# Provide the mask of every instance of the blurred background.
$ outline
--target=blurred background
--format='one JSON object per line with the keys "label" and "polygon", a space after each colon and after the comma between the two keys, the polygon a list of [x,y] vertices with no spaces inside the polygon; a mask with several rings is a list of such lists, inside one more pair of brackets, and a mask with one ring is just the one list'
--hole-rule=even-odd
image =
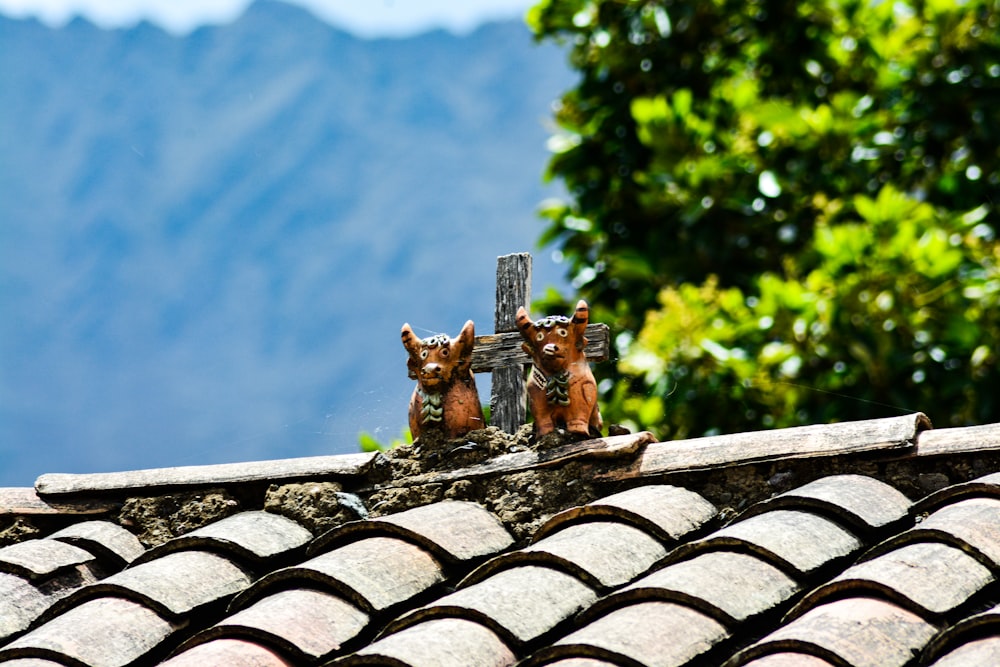
{"label": "blurred background", "polygon": [[[421,334],[458,331],[467,318],[483,333],[492,332],[496,256],[536,249],[552,103],[573,81],[564,53],[552,45],[536,45],[523,19],[528,1],[432,2],[130,2],[0,1],[0,486],[30,485],[41,472],[86,472],[355,452],[361,430],[386,443],[403,432],[411,383],[398,330],[407,321]],[[535,253],[535,291],[560,282],[562,274],[548,253]],[[480,394],[489,397],[488,376],[480,380]]]}
{"label": "blurred background", "polygon": [[539,0],[535,3],[413,2],[282,4],[274,1],[197,3],[0,0],[0,279],[0,484],[28,485],[39,472],[109,470],[357,451],[362,430],[383,444],[401,436],[409,391],[398,331],[407,320],[421,333],[457,332],[466,318],[491,331],[497,255],[535,250],[534,312],[563,313],[581,296],[613,333],[612,359],[595,367],[604,419],[670,439],[925,412],[937,427],[1000,422],[1000,0]]}

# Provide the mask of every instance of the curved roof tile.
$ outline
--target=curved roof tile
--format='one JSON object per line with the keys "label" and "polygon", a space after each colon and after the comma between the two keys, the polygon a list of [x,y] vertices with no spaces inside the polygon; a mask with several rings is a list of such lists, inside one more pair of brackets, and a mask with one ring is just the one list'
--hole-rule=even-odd
{"label": "curved roof tile", "polygon": [[336,661],[334,665],[379,665],[383,667],[442,667],[448,665],[461,665],[465,667],[504,667],[514,664],[516,657],[494,632],[477,623],[463,619],[447,618],[430,620],[379,639],[356,653]]}
{"label": "curved roof tile", "polygon": [[638,487],[614,494],[579,507],[569,509],[555,515],[539,528],[532,541],[537,541],[564,527],[568,523],[580,523],[585,521],[613,519],[630,524],[653,535],[662,541],[677,540],[700,528],[717,515],[717,510],[713,505],[698,494],[683,488],[669,485],[651,485]]}
{"label": "curved roof tile", "polygon": [[68,543],[90,552],[103,561],[110,563],[117,569],[124,567],[143,555],[145,549],[137,537],[124,528],[110,521],[95,520],[72,524],[48,536],[48,538]]}
{"label": "curved roof tile", "polygon": [[510,645],[523,645],[544,635],[596,600],[597,596],[592,589],[574,577],[550,568],[528,565],[502,571],[476,584],[463,588],[403,617],[388,626],[386,631],[390,633],[429,619],[447,616],[465,618],[479,622],[494,631]]}
{"label": "curved roof tile", "polygon": [[34,539],[6,546],[0,549],[0,570],[21,576],[35,579],[53,575],[60,571],[93,561],[95,557],[89,552],[76,546],[58,540],[42,539]]}
{"label": "curved roof tile", "polygon": [[213,553],[193,550],[173,553],[132,567],[98,582],[79,589],[54,605],[53,612],[59,613],[85,600],[111,595],[138,601],[151,607],[165,616],[177,618],[206,606],[224,603],[251,584],[251,578],[240,568],[224,557]]}
{"label": "curved roof tile", "polygon": [[944,542],[967,552],[988,567],[1000,569],[1000,498],[980,497],[968,497],[943,506],[912,528],[882,543],[864,557],[871,558],[906,544],[919,541],[937,541]]}
{"label": "curved roof tile", "polygon": [[911,503],[905,495],[886,483],[867,476],[852,474],[843,474],[820,478],[802,486],[756,504],[741,517],[745,518],[776,509],[802,509],[828,515],[859,533],[872,534],[907,519]]}
{"label": "curved roof tile", "polygon": [[1000,636],[993,635],[974,640],[955,648],[928,665],[931,667],[966,667],[981,666],[986,667],[1000,664]]}
{"label": "curved roof tile", "polygon": [[162,663],[163,667],[208,667],[230,665],[242,667],[294,667],[294,663],[290,662],[271,650],[258,644],[246,640],[225,638],[216,640],[196,646],[177,655]]}
{"label": "curved roof tile", "polygon": [[363,538],[312,558],[296,566],[284,568],[264,577],[234,601],[234,608],[241,608],[263,595],[282,588],[300,585],[333,589],[367,612],[383,611],[408,600],[445,580],[445,576],[439,561],[420,546],[392,537],[375,536]]}
{"label": "curved roof tile", "polygon": [[477,559],[494,554],[513,545],[513,539],[497,518],[479,504],[465,501],[446,500],[386,516],[347,523],[320,536],[309,548],[310,556],[365,534],[374,535],[390,535],[413,541],[439,557],[455,563]]}
{"label": "curved roof tile", "polygon": [[5,573],[0,573],[0,640],[4,640],[27,629],[43,612],[47,610],[54,600],[53,596],[46,594],[31,582],[21,577]]}
{"label": "curved roof tile", "polygon": [[962,551],[944,544],[927,542],[909,544],[870,560],[860,562],[806,596],[790,614],[794,617],[830,598],[871,594],[887,597],[897,604],[929,619],[956,609],[994,580],[990,570]]}
{"label": "curved roof tile", "polygon": [[220,638],[246,638],[261,644],[279,648],[281,652],[292,657],[295,664],[303,664],[331,655],[359,634],[368,624],[370,616],[336,595],[309,589],[293,589],[275,593],[260,600],[193,638],[185,647]]}
{"label": "curved roof tile", "polygon": [[862,545],[857,537],[833,521],[809,512],[777,509],[735,522],[699,540],[681,546],[671,554],[670,560],[676,560],[709,550],[734,548],[748,551],[768,560],[793,576],[807,575],[819,569],[856,552]]}
{"label": "curved roof tile", "polygon": [[313,536],[309,531],[294,521],[283,516],[265,511],[248,511],[232,515],[165,542],[142,555],[138,562],[148,562],[174,552],[193,549],[216,550],[231,554],[248,564],[260,564],[275,557],[289,555],[304,549]]}
{"label": "curved roof tile", "polygon": [[647,600],[672,601],[688,605],[731,627],[757,615],[771,611],[792,597],[800,589],[796,582],[776,567],[752,555],[735,552],[718,551],[704,553],[687,560],[677,562],[644,577],[603,598],[585,614],[589,617],[607,613],[608,610]]}
{"label": "curved roof tile", "polygon": [[64,663],[87,665],[93,667],[123,667],[134,663],[154,651],[177,627],[147,607],[132,601],[115,597],[103,597],[82,603],[27,633],[0,649],[0,661],[11,658],[42,658]]}
{"label": "curved roof tile", "polygon": [[561,569],[596,588],[609,589],[626,583],[646,571],[668,554],[661,543],[645,532],[626,524],[603,521],[570,525],[520,550],[501,555],[487,562],[461,583],[465,586],[480,581],[503,569],[528,564],[537,564]]}
{"label": "curved roof tile", "polygon": [[616,610],[598,619],[532,655],[522,664],[526,667],[548,664],[556,658],[594,658],[608,661],[614,664],[644,665],[659,667],[680,666],[703,654],[728,637],[728,631],[715,620],[689,607],[668,602],[651,601],[636,604]]}
{"label": "curved roof tile", "polygon": [[935,633],[935,627],[915,614],[887,601],[871,598],[847,598],[816,607],[740,652],[724,666],[735,667],[749,664],[751,660],[771,653],[786,652],[800,652],[814,655],[836,665],[850,665],[858,667],[901,667],[909,663]]}

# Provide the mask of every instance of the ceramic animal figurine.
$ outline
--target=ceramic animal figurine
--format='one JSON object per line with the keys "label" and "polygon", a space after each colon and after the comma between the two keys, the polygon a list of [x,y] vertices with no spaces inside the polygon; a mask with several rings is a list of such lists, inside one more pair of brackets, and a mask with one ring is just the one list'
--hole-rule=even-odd
{"label": "ceramic animal figurine", "polygon": [[602,422],[597,402],[597,389],[595,380],[584,352],[587,342],[584,334],[589,320],[589,307],[585,300],[579,300],[572,318],[561,316],[548,316],[536,322],[532,321],[524,307],[519,308],[516,317],[516,324],[524,340],[521,348],[532,358],[533,366],[527,384],[529,404],[534,417],[536,436],[541,436],[561,427],[574,434],[600,436]]}
{"label": "ceramic animal figurine", "polygon": [[402,342],[409,355],[407,363],[409,377],[418,381],[409,406],[409,426],[415,439],[425,432],[436,431],[449,439],[463,436],[470,431],[485,427],[484,418],[471,367],[471,356],[475,338],[474,325],[471,320],[465,324],[458,337],[453,339],[442,333],[425,339],[418,338],[407,323],[403,325],[401,333]]}

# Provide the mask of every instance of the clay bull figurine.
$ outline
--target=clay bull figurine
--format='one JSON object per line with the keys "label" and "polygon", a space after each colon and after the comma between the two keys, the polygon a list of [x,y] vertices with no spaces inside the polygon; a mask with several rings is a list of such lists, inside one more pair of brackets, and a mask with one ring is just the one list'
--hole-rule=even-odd
{"label": "clay bull figurine", "polygon": [[579,300],[573,318],[561,316],[548,316],[536,322],[531,320],[524,307],[519,308],[516,317],[516,324],[524,340],[521,348],[532,358],[533,366],[527,384],[529,404],[534,417],[536,436],[542,436],[560,427],[574,434],[600,436],[602,422],[597,402],[597,386],[584,351],[587,341],[584,335],[589,319],[589,308],[585,300]]}
{"label": "clay bull figurine", "polygon": [[471,320],[465,324],[458,337],[453,339],[442,333],[422,340],[416,336],[408,324],[403,325],[401,333],[402,342],[409,355],[407,363],[410,378],[417,380],[417,386],[411,398],[409,409],[409,427],[414,438],[418,438],[424,432],[434,430],[449,438],[461,437],[470,431],[486,427],[471,367],[471,356],[475,338],[474,325]]}

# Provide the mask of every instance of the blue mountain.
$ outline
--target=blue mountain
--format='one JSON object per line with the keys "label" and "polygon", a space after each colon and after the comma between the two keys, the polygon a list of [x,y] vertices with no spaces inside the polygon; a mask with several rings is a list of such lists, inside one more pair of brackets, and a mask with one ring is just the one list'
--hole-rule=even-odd
{"label": "blue mountain", "polygon": [[[0,17],[0,437],[0,485],[29,485],[41,471],[84,472],[353,452],[361,429],[388,441],[403,429],[410,390],[398,329],[409,321],[419,333],[456,332],[471,317],[481,333],[492,330],[496,256],[531,249],[542,227],[534,210],[550,192],[542,185],[551,102],[572,83],[562,52],[533,43],[527,28],[517,22],[490,24],[462,37],[441,31],[404,39],[360,40],[284,3],[259,0],[236,22],[175,37],[146,22],[126,30],[102,30],[80,18],[57,30],[33,21]],[[536,257],[535,291],[560,280],[560,269],[545,256]]]}

